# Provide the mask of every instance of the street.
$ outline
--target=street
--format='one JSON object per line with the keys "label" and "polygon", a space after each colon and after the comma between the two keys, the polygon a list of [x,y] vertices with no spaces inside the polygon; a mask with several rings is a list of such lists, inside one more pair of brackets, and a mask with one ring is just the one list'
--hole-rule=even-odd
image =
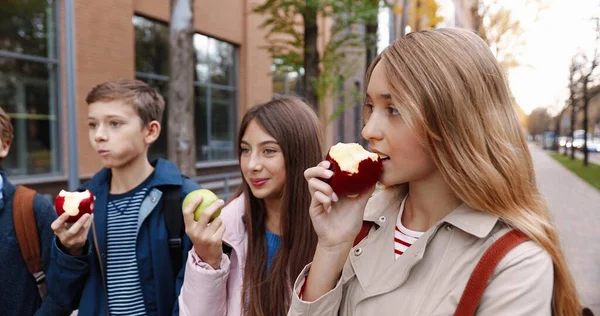
{"label": "street", "polygon": [[[562,248],[566,255],[568,263],[573,275],[583,304],[591,309],[596,315],[600,314],[600,229],[600,191],[583,181],[549,156],[547,152],[533,144],[529,144],[534,164],[538,186],[548,204],[558,230]],[[597,154],[589,156],[599,159]]]}

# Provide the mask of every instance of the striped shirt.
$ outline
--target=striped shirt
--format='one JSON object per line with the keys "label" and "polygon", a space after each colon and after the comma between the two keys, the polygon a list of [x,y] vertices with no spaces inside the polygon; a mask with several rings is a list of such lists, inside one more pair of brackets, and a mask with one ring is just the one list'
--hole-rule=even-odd
{"label": "striped shirt", "polygon": [[142,293],[136,257],[136,245],[138,216],[141,204],[148,190],[146,186],[148,179],[136,188],[126,193],[117,195],[110,195],[107,212],[107,262],[106,271],[108,303],[110,315],[145,315],[146,311]]}
{"label": "striped shirt", "polygon": [[407,228],[403,225],[401,220],[405,205],[406,197],[405,197],[401,204],[399,213],[397,219],[394,236],[394,245],[395,259],[398,259],[416,240],[424,234],[423,232],[419,232],[411,230]]}

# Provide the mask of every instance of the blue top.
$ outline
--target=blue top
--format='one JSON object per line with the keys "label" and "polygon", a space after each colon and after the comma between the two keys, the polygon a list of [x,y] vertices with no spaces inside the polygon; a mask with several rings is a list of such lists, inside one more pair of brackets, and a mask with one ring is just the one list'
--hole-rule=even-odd
{"label": "blue top", "polygon": [[36,194],[33,203],[34,212],[40,245],[42,267],[46,275],[46,283],[48,295],[43,302],[39,295],[34,277],[30,274],[23,258],[14,228],[13,211],[13,199],[16,187],[8,181],[5,173],[0,173],[1,184],[0,213],[0,306],[2,310],[0,314],[8,316],[17,315],[70,315],[74,301],[66,294],[70,290],[67,284],[60,282],[60,272],[48,270],[51,259],[51,251],[54,234],[50,226],[57,216],[52,203],[40,194]]}
{"label": "blue top", "polygon": [[277,252],[280,246],[281,242],[281,237],[267,230],[266,230],[267,252],[267,272],[268,270],[269,272],[272,261],[273,258]]}

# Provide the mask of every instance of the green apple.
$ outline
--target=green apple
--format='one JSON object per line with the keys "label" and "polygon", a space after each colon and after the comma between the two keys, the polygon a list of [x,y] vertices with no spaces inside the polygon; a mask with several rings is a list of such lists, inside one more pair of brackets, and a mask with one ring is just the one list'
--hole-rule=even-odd
{"label": "green apple", "polygon": [[[186,208],[187,205],[198,197],[199,195],[203,197],[202,201],[197,207],[194,212],[194,217],[195,221],[198,221],[202,214],[205,209],[213,203],[219,199],[212,191],[205,189],[200,189],[191,192],[186,196],[183,202],[183,208]],[[211,222],[221,214],[221,208],[212,215],[209,221]]]}

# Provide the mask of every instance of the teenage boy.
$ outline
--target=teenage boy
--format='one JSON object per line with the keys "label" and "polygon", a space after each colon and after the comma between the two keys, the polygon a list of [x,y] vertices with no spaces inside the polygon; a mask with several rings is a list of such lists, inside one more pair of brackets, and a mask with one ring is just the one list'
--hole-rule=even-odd
{"label": "teenage boy", "polygon": [[[53,250],[53,262],[65,283],[69,283],[75,288],[82,287],[82,291],[73,291],[73,295],[79,298],[79,315],[178,315],[177,299],[184,276],[184,264],[192,244],[183,231],[177,232],[180,239],[173,239],[168,223],[175,213],[182,221],[181,200],[191,191],[199,189],[199,185],[183,176],[174,163],[161,159],[151,162],[147,158],[148,148],[159,137],[164,106],[164,100],[157,91],[145,83],[137,80],[118,80],[97,85],[87,96],[88,112],[89,140],[104,165],[103,169],[96,174],[80,189],[89,189],[96,197],[93,216],[84,216],[72,225],[66,224],[67,214],[61,216],[51,225],[57,237]],[[178,189],[174,204],[169,196],[174,189]]]}

